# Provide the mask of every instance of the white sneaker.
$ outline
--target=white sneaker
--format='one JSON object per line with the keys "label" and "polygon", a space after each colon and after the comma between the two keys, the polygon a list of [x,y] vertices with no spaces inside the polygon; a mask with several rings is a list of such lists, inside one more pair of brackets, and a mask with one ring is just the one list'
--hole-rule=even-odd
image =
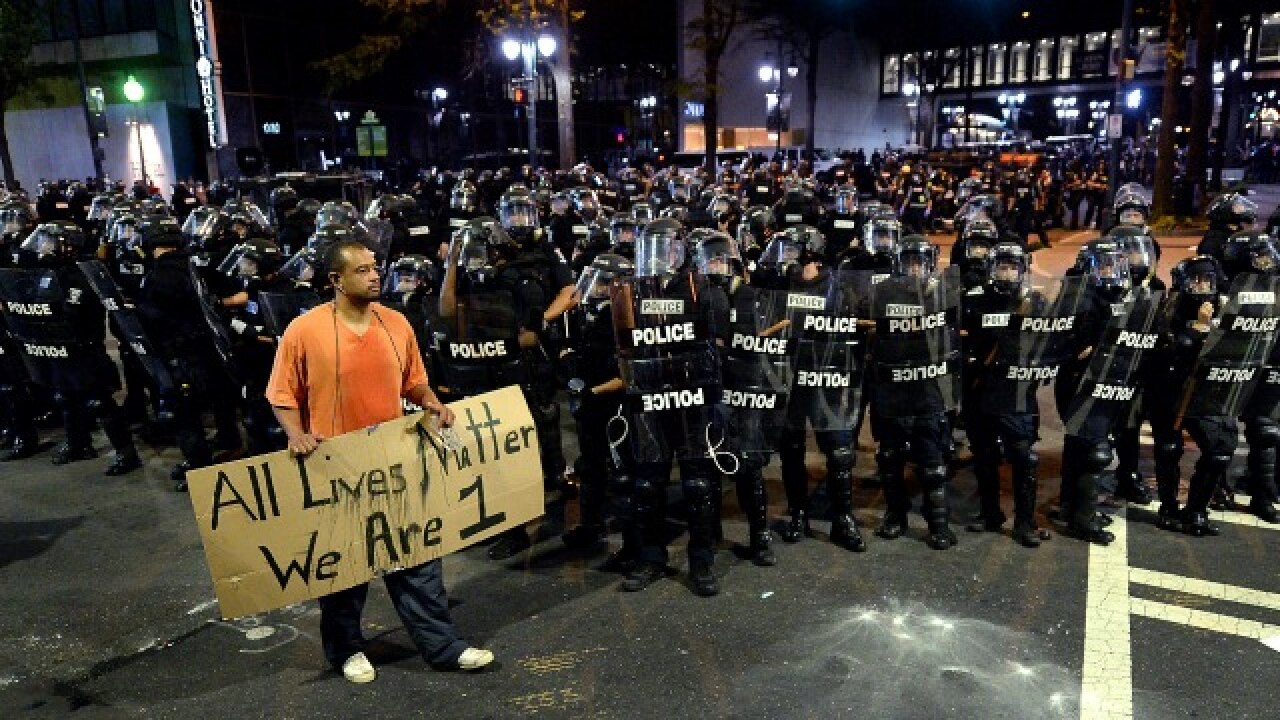
{"label": "white sneaker", "polygon": [[375,668],[362,651],[353,655],[344,662],[342,670],[344,676],[349,682],[360,684],[369,683],[375,680],[377,676]]}
{"label": "white sneaker", "polygon": [[462,652],[457,661],[459,670],[470,671],[478,670],[488,665],[494,660],[494,654],[488,650],[473,647],[469,647]]}

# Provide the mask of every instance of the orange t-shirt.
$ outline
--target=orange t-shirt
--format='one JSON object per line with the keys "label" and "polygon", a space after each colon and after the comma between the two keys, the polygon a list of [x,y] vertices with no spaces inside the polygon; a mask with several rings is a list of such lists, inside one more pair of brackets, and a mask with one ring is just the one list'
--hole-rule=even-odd
{"label": "orange t-shirt", "polygon": [[266,398],[272,406],[298,409],[308,432],[324,437],[332,437],[403,416],[400,399],[411,389],[427,382],[425,366],[411,325],[401,313],[374,302],[371,306],[375,316],[363,335],[358,335],[336,316],[333,304],[327,303],[311,309],[290,323],[281,339],[266,392]]}

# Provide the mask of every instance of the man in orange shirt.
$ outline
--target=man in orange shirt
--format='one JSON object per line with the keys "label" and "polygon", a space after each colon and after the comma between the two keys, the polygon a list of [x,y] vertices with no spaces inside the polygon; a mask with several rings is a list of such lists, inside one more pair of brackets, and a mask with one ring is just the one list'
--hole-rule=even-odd
{"label": "man in orange shirt", "polygon": [[[375,255],[357,240],[337,241],[326,254],[326,265],[335,290],[335,301],[314,308],[291,322],[280,341],[266,395],[287,437],[289,450],[300,457],[312,453],[324,439],[401,417],[401,397],[437,415],[443,427],[453,424],[453,412],[442,405],[428,384],[422,357],[413,330],[404,316],[375,302],[381,290]],[[427,662],[440,669],[476,670],[493,662],[491,651],[471,647],[459,637],[450,617],[439,559],[384,575],[384,582],[408,633]],[[366,583],[320,598],[322,640],[327,661],[353,683],[371,682],[377,673],[363,652],[364,641],[359,623],[368,588]]]}

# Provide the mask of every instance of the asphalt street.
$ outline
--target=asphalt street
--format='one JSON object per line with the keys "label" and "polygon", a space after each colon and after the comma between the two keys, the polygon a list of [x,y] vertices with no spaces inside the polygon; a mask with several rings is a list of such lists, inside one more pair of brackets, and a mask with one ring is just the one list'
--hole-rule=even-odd
{"label": "asphalt street", "polygon": [[[324,666],[314,602],[236,621],[220,621],[189,498],[171,491],[167,473],[177,453],[144,448],[145,469],[120,479],[101,476],[107,456],[62,467],[50,466],[48,452],[0,467],[0,608],[0,717],[318,717],[385,716],[448,718],[866,717],[887,718],[1275,718],[1275,679],[1280,676],[1280,526],[1261,526],[1245,514],[1214,513],[1221,537],[1197,539],[1156,529],[1153,509],[1108,504],[1119,540],[1105,549],[1057,535],[1036,551],[1020,547],[1005,534],[961,534],[959,547],[942,553],[928,549],[918,514],[907,537],[889,542],[870,535],[884,507],[879,490],[861,483],[855,501],[870,547],[866,554],[849,554],[826,542],[826,521],[815,522],[817,537],[790,546],[777,540],[778,567],[757,568],[734,552],[747,533],[730,488],[725,488],[725,543],[716,556],[723,592],[711,600],[695,597],[680,574],[635,595],[618,592],[619,577],[596,569],[605,556],[571,554],[553,537],[512,562],[491,562],[480,547],[448,557],[445,566],[455,620],[471,641],[497,653],[496,667],[472,676],[434,672],[417,658],[382,589],[376,583],[364,616],[380,677],[373,685],[353,686]],[[1062,448],[1061,426],[1045,393],[1039,523],[1056,502]],[[1053,231],[1053,248],[1036,253],[1036,272],[1060,276],[1089,234]],[[972,472],[961,468],[952,482],[953,517],[965,518],[977,508]],[[1194,238],[1163,238],[1162,274],[1196,242]],[[771,516],[781,518],[785,507],[776,461],[768,470]],[[814,488],[826,470],[816,450],[807,457]],[[857,477],[873,475],[872,453],[859,451]],[[673,541],[672,565],[684,571],[683,539]],[[1192,442],[1184,458],[1184,479],[1198,455]],[[577,454],[572,428],[566,428],[566,453]],[[1005,510],[1013,506],[1005,474]],[[1153,473],[1148,448],[1142,471]]]}

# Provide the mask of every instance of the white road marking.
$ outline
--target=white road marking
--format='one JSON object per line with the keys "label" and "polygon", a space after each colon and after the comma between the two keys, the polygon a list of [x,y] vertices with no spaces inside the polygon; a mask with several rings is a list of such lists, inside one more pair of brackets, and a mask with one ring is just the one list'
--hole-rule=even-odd
{"label": "white road marking", "polygon": [[1280,626],[1268,624],[1232,616],[1137,598],[1133,598],[1130,603],[1133,614],[1215,632],[1259,640],[1274,650],[1275,639],[1280,636]]}
{"label": "white road marking", "polygon": [[1108,529],[1116,536],[1109,546],[1090,544],[1089,555],[1080,715],[1081,720],[1112,720],[1133,718],[1133,696],[1130,627],[1129,575],[1126,520],[1122,509]]}
{"label": "white road marking", "polygon": [[1138,568],[1131,568],[1129,578],[1131,583],[1160,588],[1226,601],[1250,605],[1273,610],[1280,610],[1280,594],[1155,571]]}

